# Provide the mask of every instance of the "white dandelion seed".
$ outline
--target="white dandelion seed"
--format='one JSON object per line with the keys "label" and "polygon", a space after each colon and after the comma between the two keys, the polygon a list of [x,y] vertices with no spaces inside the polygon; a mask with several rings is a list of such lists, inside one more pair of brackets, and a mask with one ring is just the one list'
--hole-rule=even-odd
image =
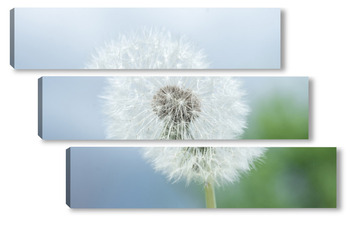
{"label": "white dandelion seed", "polygon": [[233,183],[239,180],[241,174],[246,173],[254,167],[254,161],[258,160],[263,156],[266,149],[257,147],[253,148],[212,147],[156,147],[152,148],[145,148],[143,155],[147,161],[152,164],[153,168],[157,171],[167,176],[169,181],[176,182],[181,180],[185,180],[187,184],[194,182],[206,185],[211,183],[219,186],[230,183]]}
{"label": "white dandelion seed", "polygon": [[203,139],[235,139],[239,138],[246,128],[246,119],[249,109],[243,98],[245,94],[241,87],[240,81],[236,79],[227,77],[112,77],[108,79],[106,90],[102,96],[104,103],[104,109],[107,119],[107,139],[155,139],[178,140]]}
{"label": "white dandelion seed", "polygon": [[206,56],[202,50],[196,47],[196,45],[183,35],[181,36],[175,36],[165,29],[145,28],[144,29],[124,35],[120,35],[118,39],[105,44],[105,46],[98,49],[86,66],[87,69],[203,69],[208,68],[209,65]]}

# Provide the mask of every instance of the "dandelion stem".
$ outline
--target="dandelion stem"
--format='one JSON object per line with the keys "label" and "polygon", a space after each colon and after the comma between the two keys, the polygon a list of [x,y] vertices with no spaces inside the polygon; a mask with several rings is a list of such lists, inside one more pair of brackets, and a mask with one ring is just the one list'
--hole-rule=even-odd
{"label": "dandelion stem", "polygon": [[206,206],[208,208],[216,208],[216,207],[215,190],[213,184],[210,182],[208,182],[205,186],[205,190]]}

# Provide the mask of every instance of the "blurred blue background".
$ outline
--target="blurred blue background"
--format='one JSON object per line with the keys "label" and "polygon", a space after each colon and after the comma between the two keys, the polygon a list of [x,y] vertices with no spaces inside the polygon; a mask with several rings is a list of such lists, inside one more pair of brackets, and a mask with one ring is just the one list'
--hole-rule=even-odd
{"label": "blurred blue background", "polygon": [[70,168],[71,190],[66,194],[70,195],[70,207],[75,208],[146,208],[151,207],[176,208],[205,207],[202,194],[204,194],[202,188],[197,185],[191,185],[187,186],[183,183],[172,184],[171,182],[167,181],[166,177],[158,173],[155,173],[151,166],[143,159],[141,154],[142,148],[106,148],[74,147],[70,149]]}
{"label": "blurred blue background", "polygon": [[[105,139],[105,130],[104,117],[102,111],[102,101],[99,97],[103,92],[106,82],[105,77],[62,77],[42,77],[42,120],[42,138],[49,140],[101,140]],[[248,118],[248,127],[243,136],[244,139],[308,139],[308,133],[309,104],[308,93],[308,77],[240,77],[243,89],[247,92],[246,100],[252,110]]]}
{"label": "blurred blue background", "polygon": [[[69,155],[70,163],[70,188],[67,193],[70,197],[70,207],[75,208],[189,208],[205,207],[204,189],[201,185],[193,184],[186,186],[184,182],[173,184],[167,180],[165,176],[155,172],[151,167],[142,157],[142,148],[108,148],[72,147]],[[335,148],[269,148],[262,162],[256,164],[256,168],[249,173],[242,176],[240,182],[216,188],[216,196],[218,208],[325,208],[336,207],[337,197],[337,161]]]}
{"label": "blurred blue background", "polygon": [[236,9],[225,9],[221,8],[211,9],[199,8],[175,9],[165,8],[151,9],[122,9],[108,9],[70,8],[66,9],[60,8],[15,8],[15,68],[20,69],[83,69],[90,57],[99,47],[125,33],[145,27],[164,27],[174,34],[185,35],[195,44],[204,50],[210,63],[210,68],[221,69],[280,69],[280,10],[264,8]]}

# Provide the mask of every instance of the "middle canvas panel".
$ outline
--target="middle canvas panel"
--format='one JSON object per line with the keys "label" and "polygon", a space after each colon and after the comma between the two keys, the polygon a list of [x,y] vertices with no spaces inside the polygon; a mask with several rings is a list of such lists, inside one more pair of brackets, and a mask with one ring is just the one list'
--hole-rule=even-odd
{"label": "middle canvas panel", "polygon": [[45,140],[120,140],[124,139],[135,140],[224,140],[247,139],[307,139],[309,122],[309,82],[307,77],[162,77],[43,77],[39,79],[39,111],[38,130],[39,136]]}

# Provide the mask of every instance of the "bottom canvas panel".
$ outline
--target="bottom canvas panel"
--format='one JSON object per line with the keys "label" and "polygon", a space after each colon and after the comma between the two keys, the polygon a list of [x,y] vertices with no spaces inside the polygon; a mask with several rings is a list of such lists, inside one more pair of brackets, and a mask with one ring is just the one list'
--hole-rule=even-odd
{"label": "bottom canvas panel", "polygon": [[332,147],[316,148],[273,148],[191,147],[72,147],[66,150],[66,204],[72,208],[203,208],[207,207],[228,208],[335,208],[337,201],[337,165],[336,148]]}

